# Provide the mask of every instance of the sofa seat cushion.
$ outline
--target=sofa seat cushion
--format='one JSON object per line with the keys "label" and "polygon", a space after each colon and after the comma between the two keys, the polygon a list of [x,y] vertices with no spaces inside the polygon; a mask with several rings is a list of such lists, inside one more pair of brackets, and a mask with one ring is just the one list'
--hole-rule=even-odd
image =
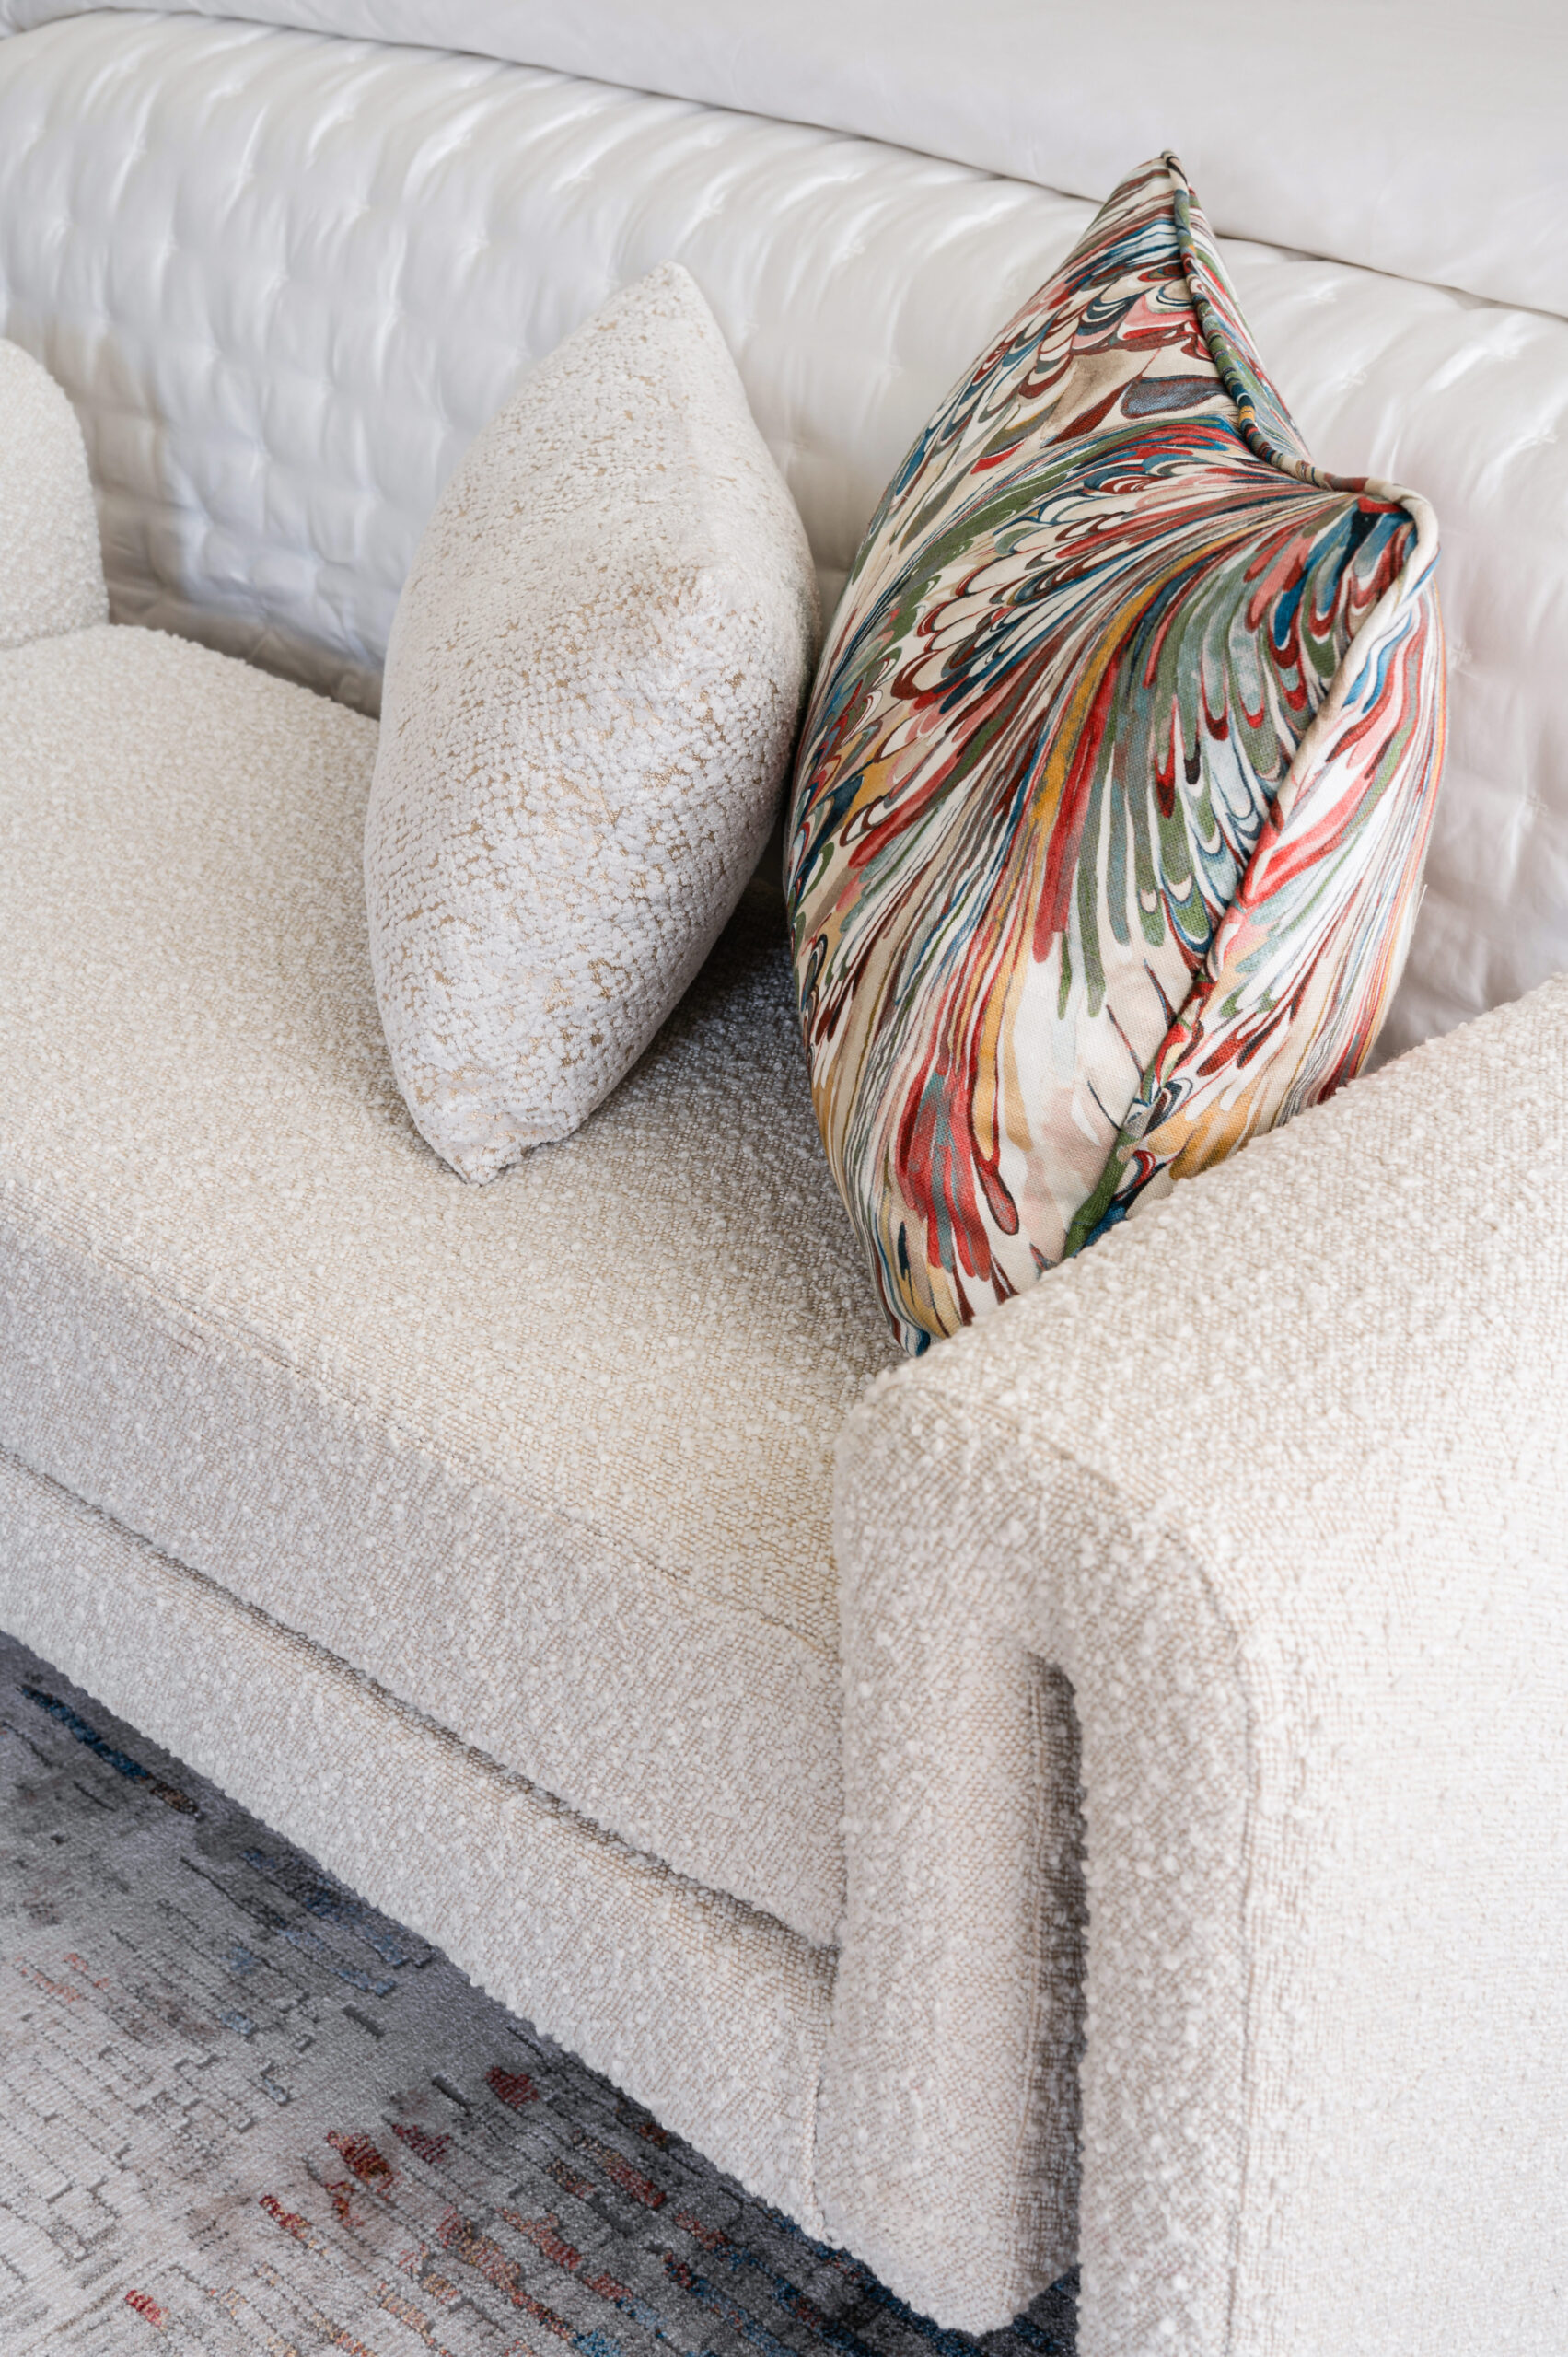
{"label": "sofa seat cushion", "polygon": [[100,627],[0,656],[0,1446],[629,1842],[826,1942],[834,1936],[841,1885],[837,1616],[829,1517],[830,1453],[842,1416],[890,1353],[819,1149],[790,987],[781,898],[754,886],[691,992],[626,1082],[582,1131],[482,1190],[464,1186],[421,1143],[396,1093],[376,1011],[363,917],[360,841],[377,737],[372,722],[231,660],[147,631]]}

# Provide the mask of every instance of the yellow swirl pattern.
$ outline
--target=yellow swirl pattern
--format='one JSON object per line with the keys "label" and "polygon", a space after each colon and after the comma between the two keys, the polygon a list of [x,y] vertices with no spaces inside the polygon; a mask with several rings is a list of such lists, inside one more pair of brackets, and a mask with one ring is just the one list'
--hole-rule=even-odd
{"label": "yellow swirl pattern", "polygon": [[801,743],[786,862],[801,1015],[824,1143],[897,1331],[916,1351],[1012,1295],[1160,1190],[1333,1089],[1365,1061],[1402,964],[1442,760],[1445,679],[1434,517],[1416,494],[1316,470],[1253,350],[1207,226],[1174,157],[1135,171],[1106,204],[1057,277],[1028,302],[923,430],[884,496],[836,615]]}

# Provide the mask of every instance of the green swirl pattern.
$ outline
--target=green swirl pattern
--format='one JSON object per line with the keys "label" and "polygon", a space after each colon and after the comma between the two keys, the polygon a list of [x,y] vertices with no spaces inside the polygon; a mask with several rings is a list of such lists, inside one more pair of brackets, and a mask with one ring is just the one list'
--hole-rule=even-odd
{"label": "green swirl pattern", "polygon": [[1003,1302],[1154,1196],[1338,1086],[1365,1061],[1398,977],[1413,916],[1444,744],[1444,663],[1432,511],[1413,493],[1318,470],[1254,351],[1210,233],[1177,159],[1165,156],[1130,175],[1054,279],[1026,304],[923,432],[883,497],[836,615],[801,742],[786,861],[799,999],[818,1114],[832,1167],[897,1331],[916,1351]]}

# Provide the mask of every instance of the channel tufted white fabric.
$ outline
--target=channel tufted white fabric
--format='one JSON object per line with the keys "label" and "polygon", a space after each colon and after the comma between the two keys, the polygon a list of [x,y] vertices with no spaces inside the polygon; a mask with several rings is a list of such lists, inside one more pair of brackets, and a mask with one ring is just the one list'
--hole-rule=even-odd
{"label": "channel tufted white fabric", "polygon": [[570,1134],[626,1074],[692,980],[756,866],[779,807],[819,633],[817,589],[800,519],[753,423],[724,341],[688,272],[669,263],[615,297],[552,354],[476,440],[437,505],[401,595],[389,652],[381,734],[364,839],[370,954],[393,1070],[420,1133],[467,1179],[491,1180],[528,1148]]}
{"label": "channel tufted white fabric", "polygon": [[[75,403],[88,437],[114,614],[197,636],[374,708],[395,601],[436,498],[470,441],[538,362],[617,288],[668,259],[689,267],[725,332],[761,431],[802,512],[829,611],[882,489],[917,428],[988,338],[1063,259],[1093,211],[1080,199],[871,141],[496,62],[195,17],[99,12],[0,41],[0,331],[41,358]],[[1397,1050],[1529,988],[1568,959],[1568,709],[1556,686],[1568,607],[1568,340],[1539,246],[1527,284],[1478,273],[1483,300],[1456,291],[1461,244],[1420,284],[1379,269],[1424,266],[1423,250],[1353,244],[1368,269],[1251,243],[1225,250],[1242,304],[1305,436],[1325,468],[1420,484],[1442,519],[1452,730],[1422,911],[1385,1042]],[[1117,107],[1092,134],[1098,200],[1138,156],[1178,135],[1222,228],[1325,246],[1303,211],[1338,190],[1336,151],[1288,168],[1272,112],[1252,153],[1288,211],[1238,210],[1225,199],[1236,111],[1224,79],[1211,80],[1214,132],[1156,110],[1135,137]],[[1466,106],[1478,81],[1469,33],[1424,12],[1415,54]],[[745,41],[703,51],[714,70],[745,78],[774,54],[754,13]],[[996,120],[982,50],[944,83],[976,122]],[[1458,190],[1480,148],[1441,136],[1442,112],[1430,116],[1432,171]],[[1356,10],[1355,54],[1390,39],[1405,10]],[[1413,134],[1403,91],[1367,155]],[[602,49],[603,65],[633,77],[651,64],[645,49]],[[1044,150],[985,149],[1008,169],[1053,169]],[[926,115],[871,116],[864,126],[914,141]],[[1110,39],[1121,17],[1098,13],[1087,35],[1052,19],[1054,40]],[[774,104],[749,78],[703,86],[697,93]],[[878,45],[864,89],[902,106]],[[494,20],[536,25],[543,12],[497,1]],[[1455,226],[1445,200],[1397,219]],[[1539,11],[1531,19],[1544,58],[1562,29]],[[1358,202],[1342,219],[1376,226],[1388,206]],[[1100,111],[1063,96],[1063,122],[1095,123]],[[1357,97],[1336,68],[1332,123]],[[1542,69],[1532,103],[1550,112],[1556,82]],[[854,66],[846,29],[830,85]],[[1500,74],[1509,47],[1481,29]],[[580,11],[586,39],[609,17]]]}
{"label": "channel tufted white fabric", "polygon": [[[740,39],[735,0],[246,0],[250,18],[384,42],[432,44],[857,134],[1100,201],[1138,155],[1179,148],[1222,235],[1258,238],[1568,315],[1568,266],[1556,224],[1568,122],[1568,29],[1553,0],[1492,0],[1483,12],[1458,0],[1317,0],[1308,39],[1296,17],[1248,0],[1108,0],[1093,9],[1057,0],[792,0],[788,10],[748,12]],[[25,28],[101,6],[104,0],[0,0],[0,25]],[[233,0],[169,0],[172,7],[207,17],[228,14]]]}

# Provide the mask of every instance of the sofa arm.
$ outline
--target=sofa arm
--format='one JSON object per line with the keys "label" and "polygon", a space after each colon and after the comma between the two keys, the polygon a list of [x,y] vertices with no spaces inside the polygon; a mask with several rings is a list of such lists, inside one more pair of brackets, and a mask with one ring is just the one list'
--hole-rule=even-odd
{"label": "sofa arm", "polygon": [[81,432],[68,399],[38,363],[15,344],[0,343],[0,650],[105,622],[108,606],[95,507]]}
{"label": "sofa arm", "polygon": [[[1381,1072],[1172,1193],[969,1332],[878,1382],[843,1434],[835,1524],[844,1600],[848,1899],[819,2124],[819,2188],[830,2228],[945,2323],[993,2328],[1068,2262],[1074,2247],[1074,2077],[1082,2100],[1080,2357],[1303,2357],[1568,2348],[1568,977]],[[1075,1887],[1076,1774],[1081,1774],[1086,1919]]]}

